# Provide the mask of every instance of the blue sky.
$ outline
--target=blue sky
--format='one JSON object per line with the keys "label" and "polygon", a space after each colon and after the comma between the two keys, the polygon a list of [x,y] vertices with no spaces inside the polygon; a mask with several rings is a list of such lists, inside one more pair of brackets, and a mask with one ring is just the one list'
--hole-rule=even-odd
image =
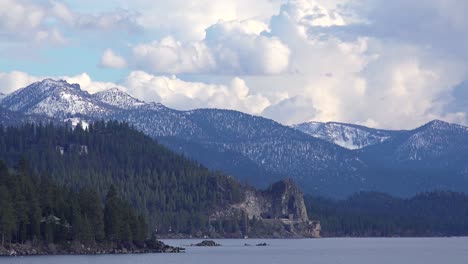
{"label": "blue sky", "polygon": [[9,93],[44,77],[61,78],[78,83],[91,93],[113,87],[117,87],[145,101],[156,101],[177,109],[190,109],[204,107],[228,108],[267,117],[286,124],[290,124],[314,120],[350,122],[381,128],[412,128],[436,118],[467,125],[468,101],[467,82],[468,40],[468,2],[452,0],[428,0],[424,2],[413,0],[263,0],[253,1],[241,0],[197,1],[175,0],[171,1],[153,0],[66,1],[54,0],[0,0],[0,92]]}

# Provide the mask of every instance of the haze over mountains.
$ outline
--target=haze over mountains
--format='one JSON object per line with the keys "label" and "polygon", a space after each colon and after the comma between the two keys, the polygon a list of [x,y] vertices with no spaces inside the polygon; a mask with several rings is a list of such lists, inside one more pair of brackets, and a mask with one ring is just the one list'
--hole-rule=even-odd
{"label": "haze over mountains", "polygon": [[0,103],[1,123],[7,125],[29,122],[90,122],[103,119],[125,121],[170,148],[202,163],[210,168],[222,170],[258,186],[266,186],[279,179],[289,177],[297,181],[306,193],[340,197],[362,190],[384,191],[396,195],[408,196],[423,191],[441,189],[468,192],[468,127],[438,121],[434,121],[414,130],[402,131],[379,130],[356,125],[337,123],[308,123],[288,127],[271,120],[234,111],[214,109],[201,109],[189,111],[177,111],[156,103],[145,103],[117,89],[91,94],[80,89],[79,85],[47,79],[28,86],[4,97]]}

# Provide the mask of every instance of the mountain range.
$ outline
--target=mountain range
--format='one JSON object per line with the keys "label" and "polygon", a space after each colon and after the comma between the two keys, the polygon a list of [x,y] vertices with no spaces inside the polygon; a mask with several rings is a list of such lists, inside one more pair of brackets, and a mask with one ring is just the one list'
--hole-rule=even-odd
{"label": "mountain range", "polygon": [[81,90],[79,85],[47,79],[33,84],[5,96],[0,103],[0,123],[6,125],[28,122],[67,122],[75,125],[79,123],[85,124],[99,120],[113,120],[124,121],[173,150],[199,162],[210,168],[223,171],[259,187],[264,187],[279,179],[291,178],[298,182],[305,192],[337,197],[342,197],[362,190],[384,191],[395,195],[408,196],[423,191],[441,189],[468,192],[468,127],[438,121],[434,121],[413,130],[396,131],[375,129],[351,124],[310,122],[289,127],[268,119],[235,111],[216,109],[200,109],[188,111],[178,111],[157,103],[147,103],[137,99],[116,88],[93,94]]}

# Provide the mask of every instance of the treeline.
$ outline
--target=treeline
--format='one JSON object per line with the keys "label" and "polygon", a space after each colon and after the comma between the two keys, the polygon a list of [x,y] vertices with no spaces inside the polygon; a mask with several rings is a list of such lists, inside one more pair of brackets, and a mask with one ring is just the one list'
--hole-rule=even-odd
{"label": "treeline", "polygon": [[243,187],[234,179],[217,172],[210,171],[196,162],[187,159],[170,151],[151,138],[134,129],[127,124],[113,121],[107,122],[102,121],[91,124],[85,130],[79,125],[74,128],[52,124],[40,125],[26,124],[19,127],[0,127],[0,159],[5,160],[11,167],[23,157],[30,161],[32,173],[39,175],[47,175],[52,182],[78,190],[91,187],[96,191],[98,198],[104,199],[111,185],[114,185],[121,197],[146,218],[149,224],[150,232],[156,230],[160,233],[177,233],[192,234],[211,231],[212,227],[208,218],[209,213],[221,207],[241,201],[243,197]]}
{"label": "treeline", "polygon": [[147,237],[147,225],[145,219],[136,212],[130,205],[119,197],[115,189],[112,185],[103,205],[99,196],[94,190],[86,188],[77,191],[56,185],[47,176],[37,177],[31,172],[27,161],[21,160],[14,170],[9,169],[4,162],[0,161],[0,225],[1,245],[14,243],[21,244],[27,241],[59,244],[68,241],[78,241],[82,243],[91,244],[98,242],[130,242],[142,245]]}
{"label": "treeline", "polygon": [[308,211],[312,219],[320,220],[322,227],[322,235],[327,236],[351,236],[355,237],[372,236],[380,237],[399,236],[468,236],[468,194],[445,191],[435,191],[417,195],[411,198],[397,198],[386,194],[374,192],[362,192],[351,196],[345,200],[334,200],[321,197],[306,196],[305,200]]}

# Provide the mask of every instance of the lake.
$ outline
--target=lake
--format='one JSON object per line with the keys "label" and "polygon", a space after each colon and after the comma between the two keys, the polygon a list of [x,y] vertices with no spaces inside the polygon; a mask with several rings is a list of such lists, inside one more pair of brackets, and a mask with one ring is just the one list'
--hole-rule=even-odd
{"label": "lake", "polygon": [[[24,263],[77,264],[99,263],[106,264],[129,263],[153,264],[157,263],[170,264],[192,263],[209,264],[247,264],[251,263],[260,264],[294,264],[298,263],[337,264],[345,263],[358,264],[414,263],[434,264],[438,263],[463,264],[468,263],[468,238],[329,238],[325,239],[220,239],[214,240],[222,245],[221,247],[211,248],[187,247],[186,253],[178,254],[113,255],[93,256],[48,256],[28,257],[0,258],[0,263],[20,264]],[[183,246],[198,242],[202,240],[162,240],[166,243],[177,246]],[[267,247],[245,246],[246,243],[254,245],[263,242],[269,243]]]}

